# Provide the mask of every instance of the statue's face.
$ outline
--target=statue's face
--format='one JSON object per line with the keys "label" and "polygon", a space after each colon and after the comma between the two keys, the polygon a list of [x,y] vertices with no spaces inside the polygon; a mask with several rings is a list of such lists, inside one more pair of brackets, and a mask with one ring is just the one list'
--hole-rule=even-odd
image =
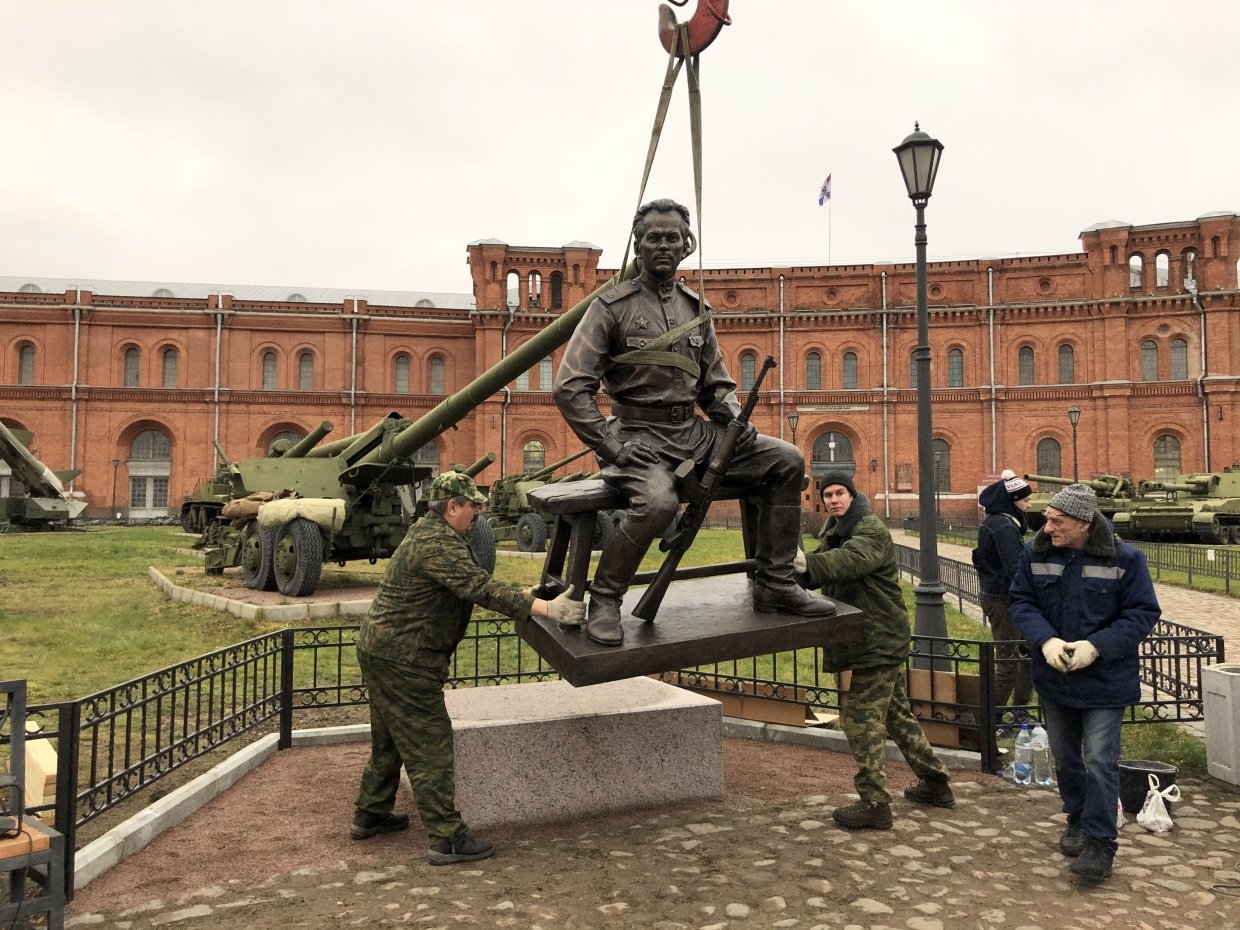
{"label": "statue's face", "polygon": [[667,281],[674,277],[680,262],[686,254],[687,244],[683,220],[678,212],[653,211],[645,215],[640,237],[636,241],[637,253],[644,271],[658,281]]}

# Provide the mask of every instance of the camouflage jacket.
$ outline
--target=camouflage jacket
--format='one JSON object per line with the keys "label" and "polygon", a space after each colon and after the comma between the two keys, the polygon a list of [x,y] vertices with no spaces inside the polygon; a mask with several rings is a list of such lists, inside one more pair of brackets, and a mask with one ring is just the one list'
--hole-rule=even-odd
{"label": "camouflage jacket", "polygon": [[716,422],[727,423],[740,412],[735,383],[726,370],[710,314],[700,327],[681,336],[666,349],[697,365],[698,376],[672,365],[615,363],[615,357],[642,349],[663,334],[698,316],[698,295],[677,282],[655,285],[640,277],[615,286],[594,300],[570,339],[555,381],[555,400],[569,427],[592,450],[623,428],[649,433],[672,458],[693,457],[711,442],[706,424],[694,415],[675,423],[620,423],[609,426],[595,399],[601,384],[614,401],[634,407],[664,407],[684,404],[691,409],[696,405]]}
{"label": "camouflage jacket", "polygon": [[412,525],[392,557],[371,607],[360,628],[357,649],[395,663],[446,672],[452,654],[466,632],[472,608],[476,604],[515,617],[528,617],[534,599],[515,586],[495,581],[477,562],[467,540],[450,527],[440,515],[432,511]]}
{"label": "camouflage jacket", "polygon": [[824,671],[886,667],[906,661],[911,637],[909,619],[900,583],[894,544],[889,531],[871,511],[867,497],[859,493],[842,519],[829,518],[820,535],[821,544],[815,552],[807,554],[807,567],[812,585],[820,585],[824,594],[864,610],[865,617],[862,636],[857,640],[824,647]]}

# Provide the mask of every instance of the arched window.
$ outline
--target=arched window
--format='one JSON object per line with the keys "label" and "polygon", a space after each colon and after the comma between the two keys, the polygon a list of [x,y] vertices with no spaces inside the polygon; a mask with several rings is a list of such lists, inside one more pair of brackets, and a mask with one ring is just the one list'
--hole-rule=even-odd
{"label": "arched window", "polygon": [[171,468],[170,442],[167,436],[159,430],[149,429],[138,433],[131,443],[127,465],[129,477],[129,519],[146,519],[167,515],[169,504],[169,479]]}
{"label": "arched window", "polygon": [[813,474],[820,476],[832,471],[851,476],[855,473],[854,451],[850,441],[846,435],[836,431],[830,431],[820,435],[815,439],[811,453],[811,470]]}
{"label": "arched window", "polygon": [[123,356],[123,387],[138,387],[140,382],[140,374],[141,352],[137,347],[131,346],[125,349]]}
{"label": "arched window", "polygon": [[177,388],[179,355],[177,349],[170,347],[163,350],[162,357],[162,385],[166,388]]}
{"label": "arched window", "polygon": [[175,294],[168,288],[160,288],[155,290],[152,294],[153,297],[163,299],[174,298]]}
{"label": "arched window", "polygon": [[272,391],[276,390],[277,384],[277,357],[275,351],[266,351],[262,357],[262,390],[267,391]]}
{"label": "arched window", "polygon": [[438,445],[432,441],[420,447],[414,454],[414,460],[415,464],[425,466],[429,468],[433,474],[438,474],[440,467],[440,454]]}
{"label": "arched window", "polygon": [[1171,367],[1170,376],[1172,380],[1188,380],[1187,342],[1184,338],[1173,338],[1170,344],[1170,363]]}
{"label": "arched window", "polygon": [[817,391],[822,390],[821,365],[821,355],[815,351],[810,351],[806,357],[806,390]]}
{"label": "arched window", "polygon": [[932,448],[934,459],[934,491],[939,492],[946,492],[951,490],[951,447],[947,441],[936,436],[932,441]]}
{"label": "arched window", "polygon": [[1158,372],[1158,346],[1153,340],[1146,340],[1141,343],[1140,350],[1141,380],[1147,382],[1157,381],[1159,377]]}
{"label": "arched window", "polygon": [[298,355],[298,390],[303,392],[314,391],[314,355],[307,350]]}
{"label": "arched window", "polygon": [[1170,280],[1170,256],[1166,251],[1161,251],[1156,254],[1155,259],[1156,288],[1163,289],[1168,287]]}
{"label": "arched window", "polygon": [[1156,437],[1153,445],[1154,481],[1172,482],[1177,480],[1182,473],[1181,444],[1176,436],[1169,434],[1164,434]]}
{"label": "arched window", "polygon": [[523,446],[523,461],[522,468],[524,472],[532,472],[541,469],[545,466],[545,449],[543,443],[537,440],[530,440]]}
{"label": "arched window", "polygon": [[1195,249],[1186,249],[1182,254],[1182,266],[1183,284],[1186,289],[1192,289],[1197,287],[1196,273],[1197,253]]}
{"label": "arched window", "polygon": [[19,293],[43,293],[42,288],[36,284],[32,283],[25,283],[19,289]]}
{"label": "arched window", "polygon": [[1074,347],[1069,343],[1064,343],[1059,346],[1058,353],[1058,384],[1075,384]]}
{"label": "arched window", "polygon": [[1142,287],[1143,283],[1143,257],[1139,254],[1132,254],[1129,259],[1129,283],[1130,289],[1137,289]]}
{"label": "arched window", "polygon": [[18,385],[31,385],[35,383],[35,371],[36,351],[34,346],[27,342],[18,348]]}
{"label": "arched window", "polygon": [[843,354],[842,365],[842,388],[852,390],[857,388],[858,381],[857,364],[857,356],[855,352],[850,351]]}
{"label": "arched window", "polygon": [[394,389],[396,393],[406,394],[410,392],[410,358],[407,354],[401,353],[396,356],[394,360]]}
{"label": "arched window", "polygon": [[959,388],[964,386],[964,354],[962,349],[954,347],[948,351],[948,388]]}
{"label": "arched window", "polygon": [[1109,248],[1109,260],[1110,264],[1116,264],[1118,260],[1118,249],[1116,245],[1111,245]]}
{"label": "arched window", "polygon": [[1035,385],[1034,356],[1034,350],[1032,346],[1024,345],[1019,348],[1018,355],[1018,384],[1023,385]]}
{"label": "arched window", "polygon": [[541,294],[542,278],[540,272],[530,272],[527,279],[528,283],[528,305],[531,307],[538,307],[541,303]]}
{"label": "arched window", "polygon": [[435,306],[434,302],[428,298],[422,298],[415,302],[415,308],[421,309],[434,308]]}
{"label": "arched window", "polygon": [[553,361],[551,357],[546,357],[539,362],[539,390],[544,391],[550,391],[553,386]]}
{"label": "arched window", "polygon": [[441,395],[445,393],[445,364],[442,357],[436,356],[431,359],[428,366],[429,378],[429,393],[436,395]]}
{"label": "arched window", "polygon": [[282,454],[302,439],[305,435],[297,431],[287,430],[278,432],[271,437],[266,452],[268,456],[273,456],[274,453]]}
{"label": "arched window", "polygon": [[563,307],[563,275],[558,271],[552,273],[550,277],[550,288],[551,292],[550,296],[552,309],[559,309]]}
{"label": "arched window", "polygon": [[506,299],[508,308],[515,308],[519,305],[520,287],[521,283],[520,276],[516,271],[510,271],[505,275],[506,289]]}
{"label": "arched window", "polygon": [[1036,448],[1036,470],[1038,474],[1056,477],[1062,477],[1061,450],[1060,444],[1056,439],[1048,437],[1038,441]]}
{"label": "arched window", "polygon": [[909,379],[910,387],[914,389],[918,389],[918,373],[917,354],[915,349],[909,356]]}
{"label": "arched window", "polygon": [[740,382],[739,387],[741,391],[746,392],[752,390],[756,377],[756,354],[746,351],[740,356]]}

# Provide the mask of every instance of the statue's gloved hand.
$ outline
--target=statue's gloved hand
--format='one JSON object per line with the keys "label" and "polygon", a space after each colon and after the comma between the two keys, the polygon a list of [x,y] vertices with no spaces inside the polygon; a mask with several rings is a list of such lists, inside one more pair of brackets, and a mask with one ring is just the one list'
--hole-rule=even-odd
{"label": "statue's gloved hand", "polygon": [[1071,652],[1071,656],[1068,671],[1075,671],[1088,667],[1098,658],[1099,653],[1096,647],[1087,640],[1079,640],[1067,645],[1067,649]]}
{"label": "statue's gloved hand", "polygon": [[1051,637],[1042,644],[1041,650],[1045,659],[1051,667],[1062,672],[1068,671],[1072,661],[1072,654],[1069,646],[1065,641],[1057,637]]}
{"label": "statue's gloved hand", "polygon": [[614,450],[601,447],[599,451],[605,455],[611,454],[610,463],[622,468],[634,465],[654,465],[659,463],[660,459],[657,451],[644,440],[640,439],[633,439],[621,444],[617,443],[618,448]]}
{"label": "statue's gloved hand", "polygon": [[570,586],[568,589],[553,599],[547,602],[547,618],[562,624],[579,625],[583,623],[585,618],[585,603],[581,600],[574,600],[575,586]]}

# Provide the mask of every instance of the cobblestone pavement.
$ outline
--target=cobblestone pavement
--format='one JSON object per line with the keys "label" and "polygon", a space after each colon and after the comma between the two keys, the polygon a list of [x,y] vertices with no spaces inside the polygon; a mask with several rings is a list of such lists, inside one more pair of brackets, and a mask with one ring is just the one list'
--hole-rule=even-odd
{"label": "cobblestone pavement", "polygon": [[1132,822],[1123,829],[1114,876],[1098,887],[1076,884],[1055,845],[1064,822],[1054,792],[992,780],[959,784],[956,810],[921,809],[899,799],[894,830],[850,833],[834,826],[829,812],[841,799],[814,795],[797,802],[730,812],[698,806],[526,831],[502,845],[496,858],[469,866],[436,868],[409,856],[408,844],[388,843],[385,857],[369,864],[322,862],[278,876],[235,875],[175,900],[150,900],[119,913],[74,912],[65,926],[144,930],[158,927],[263,930],[278,928],[417,927],[527,928],[531,930],[793,928],[797,930],[942,930],[1005,927],[1013,930],[1111,928],[1224,930],[1240,923],[1240,796],[1214,783],[1184,782],[1184,800],[1172,808],[1177,827],[1169,834],[1151,834]]}

